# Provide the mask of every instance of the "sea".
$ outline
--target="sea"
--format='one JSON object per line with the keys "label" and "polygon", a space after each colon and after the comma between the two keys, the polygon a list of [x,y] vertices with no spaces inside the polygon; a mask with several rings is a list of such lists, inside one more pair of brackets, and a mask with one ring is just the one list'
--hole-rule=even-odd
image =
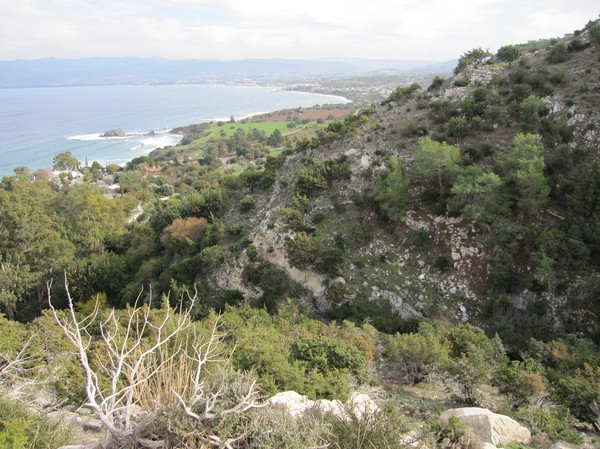
{"label": "sea", "polygon": [[[342,97],[287,91],[265,87],[209,85],[115,85],[111,86],[53,87],[0,89],[0,177],[14,174],[14,167],[51,168],[54,157],[61,152],[70,151],[83,164],[96,161],[104,165],[111,163],[122,164],[136,157],[146,155],[154,149],[177,144],[182,137],[168,133],[173,128],[190,124],[214,121],[228,121],[232,117],[237,120],[253,115],[283,109],[349,102]],[[102,137],[105,131],[121,128],[127,134],[123,137]]]}

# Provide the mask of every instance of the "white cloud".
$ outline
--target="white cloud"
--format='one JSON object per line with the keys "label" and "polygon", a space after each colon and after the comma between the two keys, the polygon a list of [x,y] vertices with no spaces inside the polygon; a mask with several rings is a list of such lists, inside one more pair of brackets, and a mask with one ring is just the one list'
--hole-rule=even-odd
{"label": "white cloud", "polygon": [[91,0],[0,0],[0,59],[48,57],[115,56],[168,56],[174,58],[210,58],[233,59],[248,57],[271,57],[312,58],[332,56],[408,59],[450,59],[471,48],[479,46],[495,50],[500,45],[563,34],[581,26],[597,14],[597,4],[590,0],[573,0],[567,4],[561,0],[464,0],[459,3],[440,0],[312,0],[283,2],[276,0]]}

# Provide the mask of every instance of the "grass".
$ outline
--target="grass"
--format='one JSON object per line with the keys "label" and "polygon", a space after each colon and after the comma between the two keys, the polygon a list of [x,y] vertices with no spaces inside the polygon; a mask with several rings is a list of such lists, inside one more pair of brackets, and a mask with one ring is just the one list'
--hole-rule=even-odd
{"label": "grass", "polygon": [[216,123],[212,123],[206,136],[195,141],[196,144],[200,144],[212,141],[231,137],[237,129],[242,129],[246,134],[256,128],[259,131],[264,131],[267,137],[276,130],[278,130],[284,135],[298,128],[310,126],[307,124],[299,124],[294,128],[288,128],[289,121],[278,121],[276,122],[252,122]]}

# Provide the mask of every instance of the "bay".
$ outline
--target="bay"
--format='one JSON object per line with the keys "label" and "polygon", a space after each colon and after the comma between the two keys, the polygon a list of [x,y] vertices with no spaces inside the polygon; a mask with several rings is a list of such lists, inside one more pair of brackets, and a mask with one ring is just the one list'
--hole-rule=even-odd
{"label": "bay", "polygon": [[[28,166],[34,169],[51,167],[53,158],[59,153],[70,150],[82,163],[96,161],[104,165],[110,163],[122,164],[135,157],[147,154],[155,148],[176,144],[180,138],[166,132],[175,127],[216,120],[228,120],[232,116],[237,119],[260,113],[281,109],[347,102],[341,97],[285,91],[262,87],[207,85],[157,85],[60,87],[39,88],[0,89],[0,176],[12,175],[16,166]],[[102,138],[104,131],[121,128],[126,133],[126,137]]]}

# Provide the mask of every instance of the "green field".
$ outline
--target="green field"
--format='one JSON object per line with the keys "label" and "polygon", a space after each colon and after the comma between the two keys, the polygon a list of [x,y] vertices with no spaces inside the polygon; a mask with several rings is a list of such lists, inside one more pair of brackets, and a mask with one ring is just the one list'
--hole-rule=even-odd
{"label": "green field", "polygon": [[[317,125],[313,122],[306,124],[298,124],[293,128],[287,128],[290,122],[286,121],[276,121],[274,122],[256,122],[212,123],[210,127],[208,135],[197,140],[196,143],[205,143],[214,140],[231,137],[237,129],[241,129],[247,133],[254,129],[265,132],[268,137],[274,130],[278,129],[284,136],[290,132],[309,127],[324,126],[330,122],[326,122],[321,125]],[[224,134],[221,133],[222,130]]]}

